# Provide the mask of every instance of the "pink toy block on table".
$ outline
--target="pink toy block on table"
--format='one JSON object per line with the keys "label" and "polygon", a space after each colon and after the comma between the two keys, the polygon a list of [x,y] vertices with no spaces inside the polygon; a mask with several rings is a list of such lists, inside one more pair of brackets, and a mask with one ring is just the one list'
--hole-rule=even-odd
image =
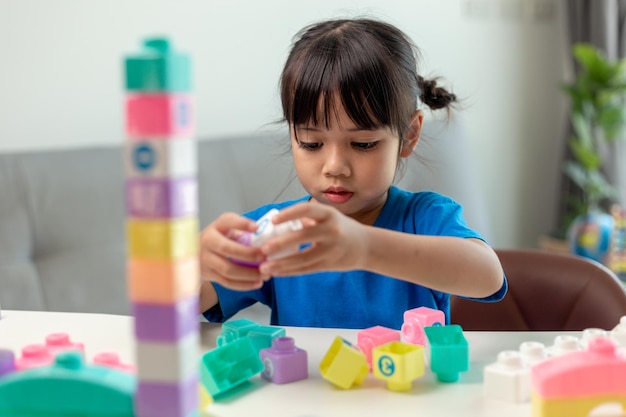
{"label": "pink toy block on table", "polygon": [[405,311],[403,318],[404,320],[401,330],[402,336],[405,342],[414,344],[423,345],[427,342],[427,338],[424,332],[424,327],[431,326],[443,326],[445,323],[445,315],[442,311],[425,307],[419,307],[417,308]]}
{"label": "pink toy block on table", "polygon": [[23,370],[43,366],[51,365],[54,361],[55,356],[60,353],[70,351],[78,351],[84,354],[84,347],[82,343],[75,343],[71,341],[69,335],[65,333],[51,333],[45,339],[45,344],[33,344],[25,346],[21,350],[21,356],[16,358],[15,365],[16,370]]}
{"label": "pink toy block on table", "polygon": [[130,373],[135,373],[135,366],[122,362],[118,354],[111,352],[102,352],[94,356],[93,361],[94,364],[103,366],[123,371]]}
{"label": "pink toy block on table", "polygon": [[589,340],[587,349],[552,358],[538,364],[531,369],[532,398],[532,417],[557,417],[561,416],[576,417],[588,416],[593,409],[603,404],[610,403],[619,403],[626,410],[626,355],[618,349],[614,341],[607,337],[600,337]]}
{"label": "pink toy block on table", "polygon": [[390,342],[401,340],[401,335],[399,331],[381,326],[376,326],[359,331],[357,334],[357,343],[356,345],[359,350],[365,354],[368,363],[371,370],[372,366],[372,354],[374,348]]}

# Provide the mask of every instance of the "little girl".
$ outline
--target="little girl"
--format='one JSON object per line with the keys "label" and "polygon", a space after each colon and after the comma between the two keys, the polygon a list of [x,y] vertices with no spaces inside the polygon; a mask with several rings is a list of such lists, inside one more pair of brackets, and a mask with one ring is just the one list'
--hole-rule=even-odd
{"label": "little girl", "polygon": [[[508,286],[496,253],[477,232],[469,228],[462,216],[462,207],[450,198],[434,192],[408,192],[391,185],[402,159],[410,156],[419,140],[423,121],[422,103],[433,110],[449,108],[457,97],[417,73],[417,51],[405,34],[392,25],[372,19],[327,20],[305,28],[296,39],[284,67],[281,78],[281,95],[284,118],[289,125],[292,154],[298,178],[308,194],[298,200],[266,205],[243,215],[224,213],[201,232],[200,264],[203,281],[200,295],[202,312],[209,321],[223,321],[257,301],[271,307],[271,324],[286,326],[365,328],[378,325],[400,330],[404,311],[421,306],[443,310],[449,323],[449,294],[486,301],[498,301],[504,297]],[[272,222],[276,224],[299,218],[304,228],[268,240],[259,248],[245,246],[231,238],[233,231],[255,232],[255,221],[273,208],[281,210]],[[295,247],[303,248],[294,254],[276,259],[270,255]]]}

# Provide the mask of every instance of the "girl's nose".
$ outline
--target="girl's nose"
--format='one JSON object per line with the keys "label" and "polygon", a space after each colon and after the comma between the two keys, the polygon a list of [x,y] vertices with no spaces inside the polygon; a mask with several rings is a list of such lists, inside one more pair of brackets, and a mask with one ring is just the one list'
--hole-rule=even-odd
{"label": "girl's nose", "polygon": [[349,176],[351,172],[349,160],[346,154],[345,150],[338,148],[340,147],[334,146],[335,147],[327,146],[328,151],[325,156],[325,159],[323,169],[323,174],[330,176]]}

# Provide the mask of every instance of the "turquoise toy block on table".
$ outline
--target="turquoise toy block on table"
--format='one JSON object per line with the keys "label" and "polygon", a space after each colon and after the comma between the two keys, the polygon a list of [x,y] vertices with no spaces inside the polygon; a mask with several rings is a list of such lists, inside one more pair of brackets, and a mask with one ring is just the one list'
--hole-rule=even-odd
{"label": "turquoise toy block on table", "polygon": [[431,370],[437,375],[439,382],[456,382],[459,378],[460,372],[466,372],[469,368],[469,347],[460,325],[448,325],[442,326],[427,327],[424,329],[427,337],[430,351],[430,362]]}
{"label": "turquoise toy block on table", "polygon": [[248,335],[251,330],[255,329],[260,325],[256,322],[248,319],[243,318],[241,319],[227,321],[222,324],[221,332],[216,339],[216,345],[219,347]]}
{"label": "turquoise toy block on table", "polygon": [[58,354],[52,366],[39,367],[8,374],[0,378],[0,416],[7,417],[42,416],[51,417],[83,416],[100,417],[134,417],[133,400],[137,381],[131,374],[110,368],[85,364],[81,354],[76,352]]}
{"label": "turquoise toy block on table", "polygon": [[246,337],[242,337],[229,343],[215,348],[202,355],[200,367],[200,378],[203,385],[206,389],[214,398],[234,388],[250,379],[253,376],[263,371],[263,364],[260,359],[259,354],[250,339]]}

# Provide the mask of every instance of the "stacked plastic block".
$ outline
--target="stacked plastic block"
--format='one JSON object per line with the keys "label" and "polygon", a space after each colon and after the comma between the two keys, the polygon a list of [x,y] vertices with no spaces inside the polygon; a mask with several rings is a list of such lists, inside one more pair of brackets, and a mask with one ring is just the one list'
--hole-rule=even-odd
{"label": "stacked plastic block", "polygon": [[194,138],[194,118],[191,91],[191,63],[188,56],[174,51],[167,39],[148,39],[140,52],[125,58],[126,88],[126,126],[127,140],[125,146],[129,294],[135,319],[137,390],[135,397],[135,412],[138,417],[183,417],[196,415],[199,407],[198,375],[199,338],[198,333],[198,297],[199,273],[197,261],[197,145]]}

